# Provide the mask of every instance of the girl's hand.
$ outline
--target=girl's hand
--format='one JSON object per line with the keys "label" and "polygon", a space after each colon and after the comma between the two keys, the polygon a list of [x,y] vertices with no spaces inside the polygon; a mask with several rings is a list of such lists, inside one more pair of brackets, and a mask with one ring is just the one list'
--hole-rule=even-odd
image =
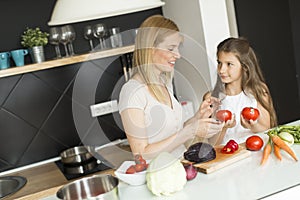
{"label": "girl's hand", "polygon": [[243,118],[242,113],[240,116],[241,120],[241,124],[244,128],[249,129],[250,129],[258,123],[258,119],[255,120],[255,121],[251,119],[252,120],[245,120],[247,119]]}
{"label": "girl's hand", "polygon": [[235,114],[233,114],[231,119],[226,122],[224,126],[224,128],[231,128],[235,126],[236,124]]}

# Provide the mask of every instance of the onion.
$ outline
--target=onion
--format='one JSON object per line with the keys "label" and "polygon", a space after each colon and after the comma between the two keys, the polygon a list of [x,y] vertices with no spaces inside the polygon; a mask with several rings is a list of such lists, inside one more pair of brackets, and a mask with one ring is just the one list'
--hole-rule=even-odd
{"label": "onion", "polygon": [[184,166],[186,173],[186,178],[187,180],[191,180],[195,178],[196,177],[198,172],[196,168],[191,164],[185,164]]}
{"label": "onion", "polygon": [[280,131],[279,136],[282,140],[284,140],[285,143],[290,146],[294,144],[294,138],[290,133],[286,132],[281,132]]}

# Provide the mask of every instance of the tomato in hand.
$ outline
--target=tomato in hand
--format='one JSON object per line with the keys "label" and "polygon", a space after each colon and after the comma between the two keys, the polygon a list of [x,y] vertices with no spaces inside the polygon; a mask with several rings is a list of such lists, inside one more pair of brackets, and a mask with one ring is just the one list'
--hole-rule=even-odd
{"label": "tomato in hand", "polygon": [[244,119],[249,120],[247,121],[251,120],[256,121],[260,114],[258,109],[251,107],[246,107],[244,108],[243,109],[241,113]]}
{"label": "tomato in hand", "polygon": [[261,137],[256,135],[255,135],[248,137],[246,140],[246,148],[249,150],[253,151],[257,151],[261,149],[263,147],[264,143]]}
{"label": "tomato in hand", "polygon": [[223,122],[224,120],[225,122],[232,119],[232,115],[231,111],[227,110],[219,110],[218,112],[217,110],[216,117],[217,119]]}

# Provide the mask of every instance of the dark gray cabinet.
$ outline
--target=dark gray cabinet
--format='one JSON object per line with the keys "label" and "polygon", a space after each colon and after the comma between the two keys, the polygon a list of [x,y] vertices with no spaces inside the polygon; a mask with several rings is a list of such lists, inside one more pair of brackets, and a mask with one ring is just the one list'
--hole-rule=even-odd
{"label": "dark gray cabinet", "polygon": [[239,35],[248,38],[252,44],[259,58],[261,66],[272,95],[277,113],[279,124],[281,124],[295,120],[300,118],[300,82],[299,78],[300,70],[300,15],[299,11],[300,9],[300,2],[296,0],[290,0],[286,1],[278,0],[273,1],[269,0],[235,0],[235,9],[238,27]]}

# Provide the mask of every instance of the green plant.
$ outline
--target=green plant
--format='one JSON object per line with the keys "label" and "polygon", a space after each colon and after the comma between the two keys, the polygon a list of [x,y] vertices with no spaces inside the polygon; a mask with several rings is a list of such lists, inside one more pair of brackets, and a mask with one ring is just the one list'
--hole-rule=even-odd
{"label": "green plant", "polygon": [[41,31],[39,27],[36,27],[35,29],[27,27],[25,31],[24,31],[22,36],[21,37],[21,44],[23,47],[27,47],[29,48],[35,46],[43,46],[47,44],[48,43],[48,39],[49,33]]}

